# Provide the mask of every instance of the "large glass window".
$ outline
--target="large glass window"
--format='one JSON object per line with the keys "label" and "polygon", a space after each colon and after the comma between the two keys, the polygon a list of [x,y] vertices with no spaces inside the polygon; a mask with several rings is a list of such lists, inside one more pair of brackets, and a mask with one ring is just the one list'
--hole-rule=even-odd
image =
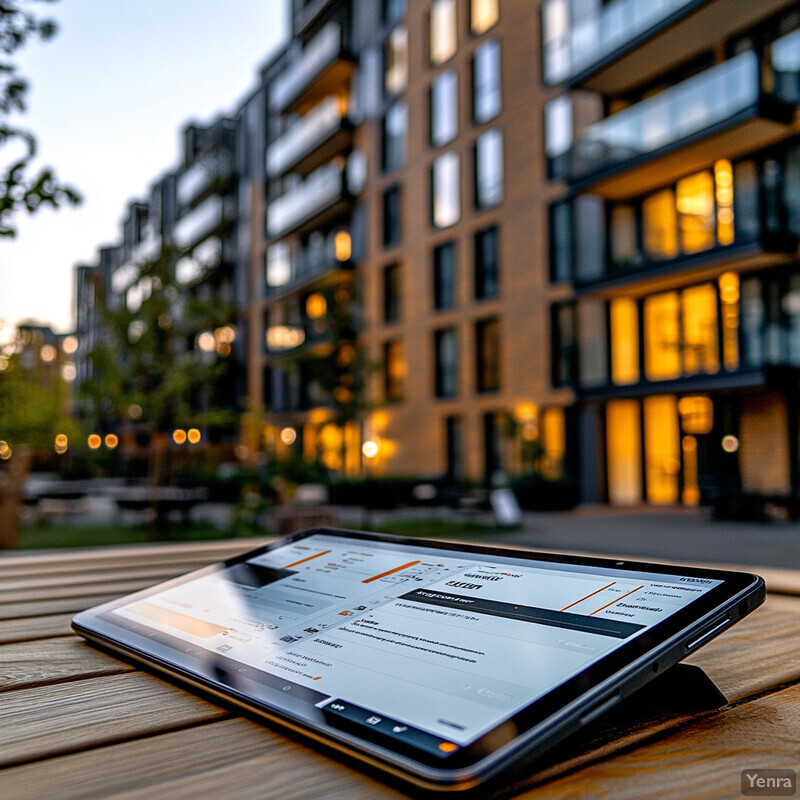
{"label": "large glass window", "polygon": [[383,277],[383,311],[384,321],[388,323],[396,321],[400,318],[402,289],[401,284],[401,268],[399,264],[393,264],[384,268]]}
{"label": "large glass window", "polygon": [[400,242],[401,234],[401,192],[399,186],[393,186],[386,189],[383,194],[383,245],[386,247],[394,246]]}
{"label": "large glass window", "polygon": [[552,362],[552,381],[554,386],[574,385],[577,378],[577,331],[575,307],[569,303],[554,307],[552,326],[554,335]]}
{"label": "large glass window", "polygon": [[494,129],[486,132],[478,137],[475,148],[475,194],[476,208],[486,208],[496,205],[502,201],[503,195],[503,136],[499,130]]}
{"label": "large glass window", "polygon": [[678,378],[681,373],[679,314],[679,301],[677,292],[668,292],[646,298],[644,302],[645,375],[650,380],[664,380]]}
{"label": "large glass window", "polygon": [[501,354],[500,331],[500,324],[498,319],[482,320],[476,324],[476,359],[477,391],[482,392],[498,391],[500,387]]}
{"label": "large glass window", "polygon": [[383,171],[391,171],[405,165],[407,154],[408,109],[405,102],[397,102],[388,109],[383,124]]}
{"label": "large glass window", "polygon": [[642,205],[644,250],[647,257],[654,260],[662,260],[675,258],[678,254],[677,231],[677,217],[674,194],[670,188],[658,192],[646,198]]}
{"label": "large glass window", "polygon": [[641,462],[641,426],[639,402],[634,400],[616,400],[608,403],[606,407],[606,443],[609,502],[613,505],[633,505],[641,502],[642,475]]}
{"label": "large glass window", "polygon": [[430,139],[433,146],[438,147],[452,140],[458,134],[457,81],[456,71],[451,70],[445,70],[432,81],[430,99],[431,103],[430,114]]}
{"label": "large glass window", "polygon": [[690,375],[701,373],[711,374],[719,371],[719,357],[717,311],[717,297],[715,287],[711,284],[704,284],[683,290],[681,297],[681,315],[683,330],[683,374]]}
{"label": "large glass window", "polygon": [[266,283],[267,287],[278,287],[286,284],[292,279],[292,265],[291,250],[289,244],[285,242],[280,242],[268,248],[266,256]]}
{"label": "large glass window", "polygon": [[381,9],[381,19],[384,24],[392,24],[398,21],[404,17],[406,12],[406,0],[382,0]]}
{"label": "large glass window", "polygon": [[497,23],[499,18],[499,0],[471,0],[470,5],[470,27],[473,34],[478,35],[483,34]]}
{"label": "large glass window", "polygon": [[636,215],[633,207],[628,204],[620,204],[613,207],[610,214],[610,254],[612,263],[616,269],[628,269],[636,265],[638,260],[636,229]]}
{"label": "large glass window", "polygon": [[456,0],[434,0],[430,10],[429,27],[429,57],[432,64],[437,65],[445,62],[455,54],[457,46]]}
{"label": "large glass window", "polygon": [[680,451],[680,440],[678,422],[677,402],[675,396],[656,396],[646,398],[643,403],[645,440],[645,472],[647,501],[656,504],[668,504],[677,502],[679,495]]}
{"label": "large glass window", "polygon": [[631,298],[621,297],[610,302],[611,356],[611,372],[612,382],[616,385],[629,385],[639,381],[639,347],[638,310],[636,301]]}
{"label": "large glass window", "polygon": [[431,175],[432,185],[432,222],[435,227],[443,228],[455,224],[460,218],[460,178],[459,171],[460,167],[458,154],[452,152],[447,152],[438,157],[433,163]]}
{"label": "large glass window", "polygon": [[574,246],[572,206],[572,202],[561,202],[550,207],[550,239],[551,279],[555,282],[571,280],[574,254]]}
{"label": "large glass window", "polygon": [[454,397],[457,392],[457,344],[455,328],[447,328],[435,332],[434,337],[435,361],[435,393],[437,397]]}
{"label": "large glass window", "polygon": [[384,388],[386,400],[397,400],[402,399],[404,392],[404,385],[406,374],[406,366],[403,341],[389,341],[384,344]]}
{"label": "large glass window", "polygon": [[607,382],[607,334],[606,305],[601,301],[592,300],[581,302],[578,307],[578,315],[579,353],[578,366],[581,385],[585,387],[602,386]]}
{"label": "large glass window", "polygon": [[500,44],[494,40],[490,40],[481,45],[476,49],[473,61],[473,117],[476,122],[485,122],[499,114],[502,106],[500,64]]}
{"label": "large glass window", "polygon": [[384,52],[385,69],[384,74],[384,89],[387,96],[400,93],[406,89],[408,81],[408,33],[405,26],[398,26],[390,34],[386,41]]}
{"label": "large glass window", "polygon": [[546,103],[544,111],[545,135],[545,153],[547,161],[548,178],[564,177],[568,172],[569,152],[573,142],[573,112],[571,98],[567,95],[561,95]]}
{"label": "large glass window", "polygon": [[689,254],[709,249],[715,245],[714,190],[714,180],[709,172],[701,172],[678,181],[676,189],[676,198],[680,230],[680,245],[682,252]]}
{"label": "large glass window", "polygon": [[498,292],[499,280],[498,231],[497,226],[478,232],[475,236],[475,297],[480,300],[497,296]]}
{"label": "large glass window", "polygon": [[452,308],[455,303],[456,271],[456,256],[455,245],[452,241],[435,247],[433,254],[434,306],[436,310],[442,310]]}

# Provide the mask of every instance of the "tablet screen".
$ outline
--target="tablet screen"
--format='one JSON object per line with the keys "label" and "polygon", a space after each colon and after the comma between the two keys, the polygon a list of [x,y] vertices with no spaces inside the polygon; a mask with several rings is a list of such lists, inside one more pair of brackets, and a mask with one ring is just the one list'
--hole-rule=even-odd
{"label": "tablet screen", "polygon": [[502,556],[316,533],[121,605],[103,615],[106,620],[205,663],[226,683],[263,687],[262,700],[272,705],[322,709],[326,720],[370,730],[444,760],[603,657],[720,585],[722,580]]}

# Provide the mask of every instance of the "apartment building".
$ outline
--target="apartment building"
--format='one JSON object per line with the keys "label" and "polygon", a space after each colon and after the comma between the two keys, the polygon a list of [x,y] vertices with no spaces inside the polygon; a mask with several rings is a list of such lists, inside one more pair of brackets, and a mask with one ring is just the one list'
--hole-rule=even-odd
{"label": "apartment building", "polygon": [[552,306],[552,383],[575,392],[569,411],[583,498],[620,504],[717,502],[741,493],[781,499],[798,496],[798,367],[800,363],[800,275],[797,255],[800,232],[800,147],[796,110],[800,96],[800,14],[795,3],[767,2],[613,0],[603,3],[546,0],[543,6],[543,79],[555,92],[545,108],[545,148],[551,182],[562,187],[562,197],[549,205],[550,275],[554,292],[565,292]]}

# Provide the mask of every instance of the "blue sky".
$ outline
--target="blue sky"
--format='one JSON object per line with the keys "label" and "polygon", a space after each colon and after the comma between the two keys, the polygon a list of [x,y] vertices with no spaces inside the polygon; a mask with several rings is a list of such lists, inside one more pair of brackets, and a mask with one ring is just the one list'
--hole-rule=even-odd
{"label": "blue sky", "polygon": [[23,74],[30,80],[29,111],[18,122],[33,129],[39,141],[40,163],[53,165],[62,179],[79,188],[85,200],[77,209],[43,210],[30,219],[17,217],[19,232],[15,240],[0,240],[0,327],[31,317],[65,331],[71,326],[72,268],[77,263],[93,261],[98,246],[116,242],[126,201],[144,194],[151,180],[178,161],[180,128],[191,119],[206,121],[219,112],[230,111],[256,84],[257,69],[287,34],[286,0],[74,0],[33,4],[59,22],[60,32],[50,43],[30,43],[18,58]]}

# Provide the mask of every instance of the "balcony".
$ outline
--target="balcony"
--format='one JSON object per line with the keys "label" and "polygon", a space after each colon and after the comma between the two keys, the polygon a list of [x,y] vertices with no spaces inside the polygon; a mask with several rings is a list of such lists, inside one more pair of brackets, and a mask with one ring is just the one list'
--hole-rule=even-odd
{"label": "balcony", "polygon": [[346,102],[343,98],[332,96],[327,98],[298,121],[268,148],[266,162],[267,175],[274,178],[284,174],[291,168],[301,174],[307,174],[319,167],[343,149],[350,141],[351,127],[345,117]]}
{"label": "balcony", "polygon": [[668,71],[674,66],[707,50],[709,45],[709,30],[720,41],[763,20],[791,3],[786,0],[663,0],[610,0],[596,13],[576,22],[565,36],[558,36],[557,31],[570,25],[560,16],[557,2],[552,13],[545,11],[544,26],[552,31],[550,44],[545,45],[544,59],[545,81],[551,85],[564,81],[572,87],[589,89],[607,94],[622,94]]}
{"label": "balcony", "polygon": [[633,195],[707,165],[720,157],[730,158],[770,144],[785,136],[794,114],[794,105],[762,90],[758,58],[754,52],[745,52],[654,96],[590,126],[578,137],[569,154],[568,180],[575,186],[593,185],[593,191],[611,198]]}
{"label": "balcony", "polygon": [[300,58],[281,73],[271,87],[269,104],[272,111],[283,113],[294,111],[302,112],[310,108],[326,96],[334,94],[346,84],[354,68],[352,57],[343,50],[341,27],[332,21],[326,25],[315,38],[311,40],[302,52]]}
{"label": "balcony", "polygon": [[219,188],[219,184],[228,180],[232,174],[232,159],[229,153],[221,153],[199,160],[178,178],[176,190],[178,202],[181,208],[189,208],[204,196],[211,188]]}
{"label": "balcony", "polygon": [[315,220],[326,211],[335,211],[338,201],[345,199],[344,168],[336,164],[331,163],[319,168],[300,184],[269,204],[267,211],[267,231],[269,238],[277,238],[302,227],[305,223]]}
{"label": "balcony", "polygon": [[188,214],[181,218],[173,230],[173,239],[176,245],[182,250],[188,250],[194,247],[209,236],[218,231],[222,225],[231,219],[233,215],[230,203],[216,195],[212,195]]}

